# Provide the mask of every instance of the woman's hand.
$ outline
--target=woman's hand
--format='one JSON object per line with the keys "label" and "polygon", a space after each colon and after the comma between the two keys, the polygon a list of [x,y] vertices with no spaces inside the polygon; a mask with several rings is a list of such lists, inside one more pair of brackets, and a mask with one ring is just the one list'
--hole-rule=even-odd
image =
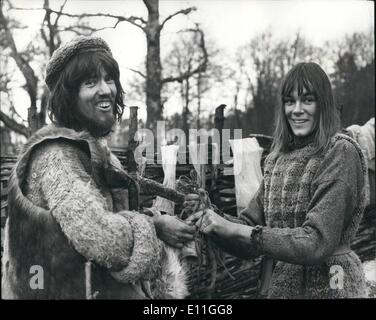
{"label": "woman's hand", "polygon": [[230,236],[233,232],[234,224],[231,222],[223,218],[210,209],[206,209],[208,210],[196,212],[186,219],[186,222],[190,224],[195,224],[198,229],[203,233],[209,235],[215,235],[221,237],[226,237]]}
{"label": "woman's hand", "polygon": [[187,241],[191,241],[194,239],[194,235],[196,228],[188,224],[174,216],[166,215],[155,215],[153,219],[157,234],[158,238],[170,245],[178,248],[182,248]]}

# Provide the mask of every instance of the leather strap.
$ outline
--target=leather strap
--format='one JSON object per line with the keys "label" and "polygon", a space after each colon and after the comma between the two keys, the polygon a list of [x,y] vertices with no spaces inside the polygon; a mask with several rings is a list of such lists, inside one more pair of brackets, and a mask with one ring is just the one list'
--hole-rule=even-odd
{"label": "leather strap", "polygon": [[267,296],[269,287],[270,287],[270,283],[274,267],[274,263],[273,259],[268,257],[264,256],[262,260],[261,273],[260,279],[258,285],[258,290],[260,297]]}
{"label": "leather strap", "polygon": [[336,256],[350,253],[352,251],[349,244],[343,244],[336,248],[336,249],[332,255],[332,256]]}

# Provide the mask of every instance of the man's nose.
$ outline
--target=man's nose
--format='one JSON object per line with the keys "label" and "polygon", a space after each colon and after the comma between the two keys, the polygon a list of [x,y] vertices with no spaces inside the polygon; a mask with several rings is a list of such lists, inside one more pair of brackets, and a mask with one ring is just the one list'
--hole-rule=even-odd
{"label": "man's nose", "polygon": [[101,79],[98,84],[98,93],[101,95],[107,95],[111,94],[111,89],[107,82],[103,79]]}

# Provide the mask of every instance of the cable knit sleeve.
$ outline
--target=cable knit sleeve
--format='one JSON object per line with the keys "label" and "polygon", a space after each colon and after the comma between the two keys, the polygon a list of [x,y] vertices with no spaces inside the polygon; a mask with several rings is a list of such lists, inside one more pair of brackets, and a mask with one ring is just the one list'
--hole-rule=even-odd
{"label": "cable knit sleeve", "polygon": [[311,187],[311,200],[309,204],[307,215],[302,227],[292,228],[274,228],[264,227],[253,230],[251,244],[257,252],[266,254],[276,259],[290,263],[308,265],[319,263],[329,257],[340,243],[343,230],[351,221],[351,217],[357,203],[357,198],[364,182],[362,172],[360,157],[355,147],[347,141],[338,141],[326,156],[314,178]]}
{"label": "cable knit sleeve", "polygon": [[[139,269],[138,276],[145,274],[157,260],[158,247],[153,238],[153,227],[147,219],[141,215],[131,212],[120,214],[114,214],[109,208],[105,198],[88,173],[82,160],[82,150],[66,141],[49,142],[46,146],[40,147],[35,151],[32,172],[38,172],[41,177],[39,187],[48,207],[64,233],[76,250],[88,260],[92,260],[102,266],[116,272],[127,267],[135,252],[135,241],[138,245],[145,240],[149,241],[153,244],[146,245],[141,254],[145,259]],[[142,233],[143,228],[148,231],[148,236]],[[150,251],[155,254],[150,255]]]}

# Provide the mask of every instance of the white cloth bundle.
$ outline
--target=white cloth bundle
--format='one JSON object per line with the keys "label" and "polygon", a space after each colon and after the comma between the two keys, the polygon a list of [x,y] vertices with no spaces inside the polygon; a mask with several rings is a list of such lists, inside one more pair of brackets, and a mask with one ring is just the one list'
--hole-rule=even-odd
{"label": "white cloth bundle", "polygon": [[233,152],[234,175],[235,183],[236,200],[238,211],[238,213],[247,206],[249,202],[257,191],[262,180],[261,162],[261,158],[263,150],[259,145],[256,138],[247,138],[243,139],[235,139],[229,141]]}
{"label": "white cloth bundle", "polygon": [[205,178],[205,167],[208,163],[208,144],[200,144],[192,143],[189,145],[189,149],[190,163],[194,165],[193,166],[197,174],[197,180],[199,183],[200,187],[205,187],[204,183],[203,182]]}
{"label": "white cloth bundle", "polygon": [[[178,145],[164,145],[166,146],[161,146],[162,166],[164,173],[164,177],[163,186],[170,188],[175,189],[176,175],[176,170],[177,154],[179,147]],[[154,207],[159,211],[163,211],[171,215],[175,214],[174,213],[174,202],[158,196],[157,197],[154,203]]]}

